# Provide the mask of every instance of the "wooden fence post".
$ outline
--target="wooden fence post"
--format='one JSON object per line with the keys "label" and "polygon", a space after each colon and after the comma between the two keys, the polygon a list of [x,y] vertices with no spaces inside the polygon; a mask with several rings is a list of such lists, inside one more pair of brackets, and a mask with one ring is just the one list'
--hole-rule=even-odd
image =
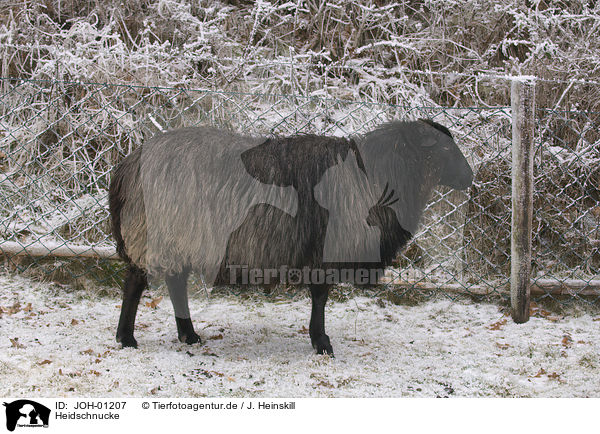
{"label": "wooden fence post", "polygon": [[527,322],[529,318],[530,290],[532,222],[533,202],[533,150],[535,107],[535,79],[531,77],[517,77],[512,80],[511,95],[512,119],[512,207],[511,230],[511,308],[513,320],[517,323]]}

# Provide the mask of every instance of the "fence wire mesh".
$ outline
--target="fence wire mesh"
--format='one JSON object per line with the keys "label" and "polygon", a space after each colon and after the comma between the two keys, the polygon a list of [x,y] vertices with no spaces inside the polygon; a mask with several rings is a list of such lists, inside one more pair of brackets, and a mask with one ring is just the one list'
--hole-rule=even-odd
{"label": "fence wire mesh", "polygon": [[[250,134],[280,134],[313,133],[348,136],[364,133],[383,122],[393,119],[430,118],[448,127],[475,171],[474,185],[465,193],[438,187],[425,212],[420,229],[387,273],[383,283],[400,297],[415,289],[425,293],[442,292],[452,298],[456,293],[508,295],[510,272],[511,190],[511,107],[411,107],[325,98],[58,81],[27,80],[0,78],[0,248],[8,267],[49,275],[54,280],[88,278],[107,285],[119,285],[123,265],[115,260],[106,201],[111,168],[145,140],[161,130],[204,124],[211,124]],[[583,298],[591,303],[598,303],[600,208],[599,131],[600,113],[564,112],[538,109],[533,248],[534,297]]]}

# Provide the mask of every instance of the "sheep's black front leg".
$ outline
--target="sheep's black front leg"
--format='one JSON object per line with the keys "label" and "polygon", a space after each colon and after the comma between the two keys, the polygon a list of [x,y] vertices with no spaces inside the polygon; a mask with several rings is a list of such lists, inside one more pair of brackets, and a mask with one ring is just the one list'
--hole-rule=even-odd
{"label": "sheep's black front leg", "polygon": [[312,302],[312,308],[309,332],[312,345],[316,350],[318,354],[327,354],[333,356],[333,350],[328,336],[326,336],[324,322],[325,306],[328,298],[329,286],[327,285],[311,285],[310,287]]}
{"label": "sheep's black front leg", "polygon": [[130,265],[124,282],[123,293],[123,299],[118,327],[117,328],[116,341],[121,343],[123,347],[130,347],[137,348],[137,343],[134,337],[134,329],[135,319],[139,302],[143,291],[147,285],[147,281],[146,272],[135,265]]}
{"label": "sheep's black front leg", "polygon": [[189,269],[184,269],[181,273],[166,274],[165,279],[174,309],[179,341],[189,344],[192,344],[201,342],[200,338],[194,330],[190,315],[188,303],[187,282],[189,274]]}

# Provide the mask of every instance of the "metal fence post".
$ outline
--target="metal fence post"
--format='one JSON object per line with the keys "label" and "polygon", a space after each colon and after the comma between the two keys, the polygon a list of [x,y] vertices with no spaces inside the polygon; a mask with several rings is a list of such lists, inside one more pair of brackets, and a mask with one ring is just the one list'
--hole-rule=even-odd
{"label": "metal fence post", "polygon": [[533,202],[533,148],[535,105],[535,82],[533,77],[517,77],[512,81],[511,94],[512,118],[512,207],[511,230],[511,298],[512,318],[517,323],[527,322],[529,318],[530,292],[532,222]]}

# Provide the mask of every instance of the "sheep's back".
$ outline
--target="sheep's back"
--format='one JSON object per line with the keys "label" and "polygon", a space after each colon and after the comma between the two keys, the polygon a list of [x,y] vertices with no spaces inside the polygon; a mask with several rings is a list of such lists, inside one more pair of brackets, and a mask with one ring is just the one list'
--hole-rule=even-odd
{"label": "sheep's back", "polygon": [[[129,172],[124,180],[128,185],[128,193],[121,211],[121,231],[126,252],[132,261],[152,274],[167,271],[178,271],[187,266],[204,274],[209,282],[215,276],[224,254],[229,236],[242,222],[250,208],[257,203],[268,203],[290,213],[295,213],[295,195],[291,187],[285,188],[262,184],[247,173],[240,158],[242,152],[260,143],[263,139],[245,137],[212,128],[189,128],[165,133],[150,140],[143,145],[137,156],[127,158],[122,164]],[[136,159],[139,168],[137,172],[130,167]]]}

